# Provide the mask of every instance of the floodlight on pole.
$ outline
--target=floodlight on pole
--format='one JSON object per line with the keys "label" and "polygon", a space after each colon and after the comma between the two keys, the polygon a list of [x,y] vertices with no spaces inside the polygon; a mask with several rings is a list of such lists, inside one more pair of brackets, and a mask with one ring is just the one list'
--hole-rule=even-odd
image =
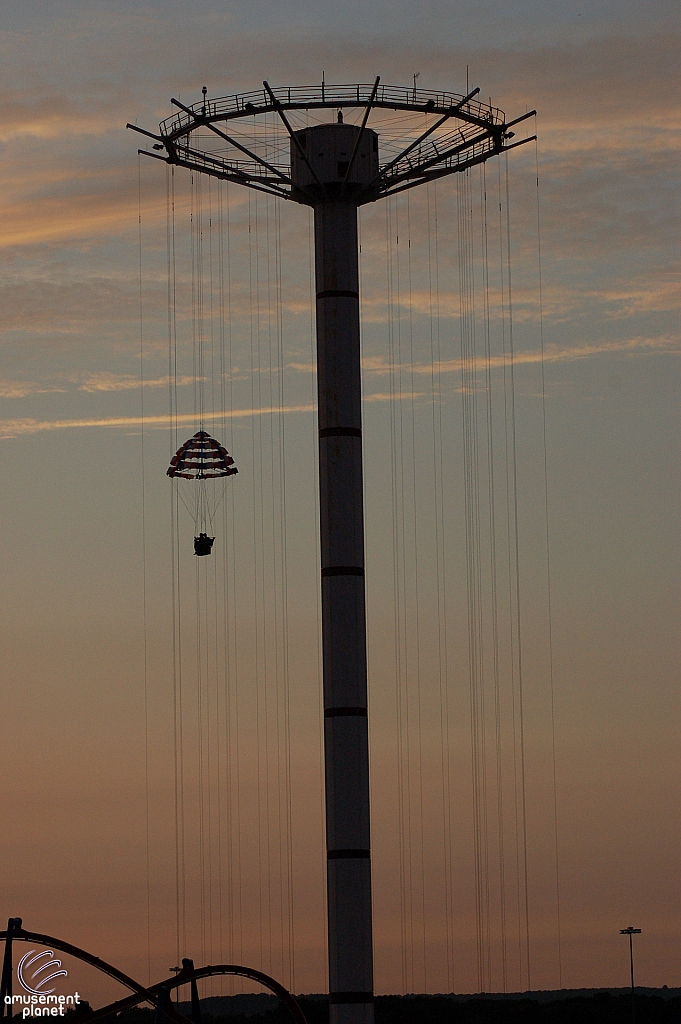
{"label": "floodlight on pole", "polygon": [[629,939],[630,957],[630,969],[631,991],[632,1024],[635,1024],[635,996],[634,973],[633,946],[632,936],[635,934],[641,934],[641,929],[630,926],[624,929],[620,929],[620,934],[624,935],[628,935]]}
{"label": "floodlight on pole", "polygon": [[[373,958],[370,847],[360,343],[357,208],[466,169],[535,139],[534,135],[511,144],[512,127],[535,115],[534,110],[508,122],[500,109],[477,101],[478,88],[464,94],[418,89],[416,73],[413,88],[382,85],[378,77],[370,84],[272,88],[266,81],[259,91],[209,99],[204,88],[202,101],[188,106],[172,98],[177,113],[160,123],[158,134],[127,125],[152,140],[154,152],[139,150],[146,155],[314,209],[315,251],[325,765],[330,1023],[335,1024],[371,1024],[373,1017]],[[382,137],[368,124],[373,111],[381,111]]]}

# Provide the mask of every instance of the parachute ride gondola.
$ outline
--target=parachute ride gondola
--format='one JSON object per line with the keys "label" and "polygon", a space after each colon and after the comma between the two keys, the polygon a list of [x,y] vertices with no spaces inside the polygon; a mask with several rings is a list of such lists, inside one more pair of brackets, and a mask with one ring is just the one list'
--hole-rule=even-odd
{"label": "parachute ride gondola", "polygon": [[208,481],[235,475],[238,471],[233,459],[222,445],[204,430],[199,430],[181,446],[171,460],[167,473],[168,477],[191,481],[191,489],[180,489],[180,497],[195,521],[194,552],[197,556],[210,555],[215,538],[209,535],[215,513],[224,493]]}

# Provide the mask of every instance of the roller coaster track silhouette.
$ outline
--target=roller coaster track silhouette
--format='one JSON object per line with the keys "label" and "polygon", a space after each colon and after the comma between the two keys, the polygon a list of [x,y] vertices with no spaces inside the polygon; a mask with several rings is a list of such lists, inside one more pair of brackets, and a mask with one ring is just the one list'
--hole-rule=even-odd
{"label": "roller coaster track silhouette", "polygon": [[282,1001],[298,1024],[307,1024],[304,1014],[294,997],[278,981],[255,969],[233,964],[212,965],[196,968],[191,959],[183,958],[181,970],[167,979],[145,987],[109,963],[74,945],[57,938],[23,929],[21,918],[9,918],[7,930],[0,931],[0,941],[4,940],[5,946],[0,993],[0,1019],[12,1016],[12,1006],[5,1003],[5,996],[12,996],[12,945],[14,941],[31,942],[59,950],[84,962],[106,974],[131,990],[132,994],[89,1013],[86,1019],[88,1024],[146,1001],[155,1006],[157,1024],[167,1024],[168,1019],[176,1024],[187,1024],[188,1018],[178,1012],[170,998],[170,991],[188,983],[191,987],[192,1023],[201,1024],[201,1015],[197,981],[209,977],[230,975],[247,978],[268,989]]}

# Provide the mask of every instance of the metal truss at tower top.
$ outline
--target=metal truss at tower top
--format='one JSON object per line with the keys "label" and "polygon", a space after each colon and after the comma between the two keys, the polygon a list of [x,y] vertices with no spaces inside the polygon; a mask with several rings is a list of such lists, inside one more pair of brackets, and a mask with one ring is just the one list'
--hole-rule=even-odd
{"label": "metal truss at tower top", "polygon": [[[359,206],[487,161],[492,156],[533,140],[534,136],[512,143],[512,127],[534,115],[534,110],[508,122],[503,111],[476,99],[478,88],[463,96],[450,92],[382,85],[378,77],[373,84],[329,85],[273,88],[265,81],[262,90],[210,99],[204,86],[202,101],[188,106],[172,98],[178,112],[160,123],[158,135],[129,125],[154,141],[153,152],[142,150],[146,155],[307,205],[315,205],[320,199],[349,198]],[[360,129],[350,136],[346,159],[337,163],[336,181],[319,181],[314,173],[306,189],[294,183],[293,164],[295,160],[310,166],[305,148],[307,129],[329,123],[327,110],[337,111],[337,120]],[[376,169],[370,180],[353,180],[367,132],[380,134],[380,155],[376,147]]]}

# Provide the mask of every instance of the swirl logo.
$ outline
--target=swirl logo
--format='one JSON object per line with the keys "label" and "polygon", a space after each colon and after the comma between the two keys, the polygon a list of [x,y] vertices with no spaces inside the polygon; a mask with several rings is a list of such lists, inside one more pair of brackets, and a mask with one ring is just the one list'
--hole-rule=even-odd
{"label": "swirl logo", "polygon": [[[47,995],[55,992],[54,988],[45,989],[44,986],[54,979],[60,976],[67,977],[68,973],[65,969],[61,969],[61,961],[57,958],[52,950],[48,950],[38,953],[31,949],[21,959],[17,967],[17,977],[22,987],[32,995]],[[31,975],[31,981],[35,983],[33,987],[25,980],[25,972],[40,961],[42,961]],[[52,973],[43,974],[53,968],[57,969]],[[35,982],[36,977],[40,980]]]}

